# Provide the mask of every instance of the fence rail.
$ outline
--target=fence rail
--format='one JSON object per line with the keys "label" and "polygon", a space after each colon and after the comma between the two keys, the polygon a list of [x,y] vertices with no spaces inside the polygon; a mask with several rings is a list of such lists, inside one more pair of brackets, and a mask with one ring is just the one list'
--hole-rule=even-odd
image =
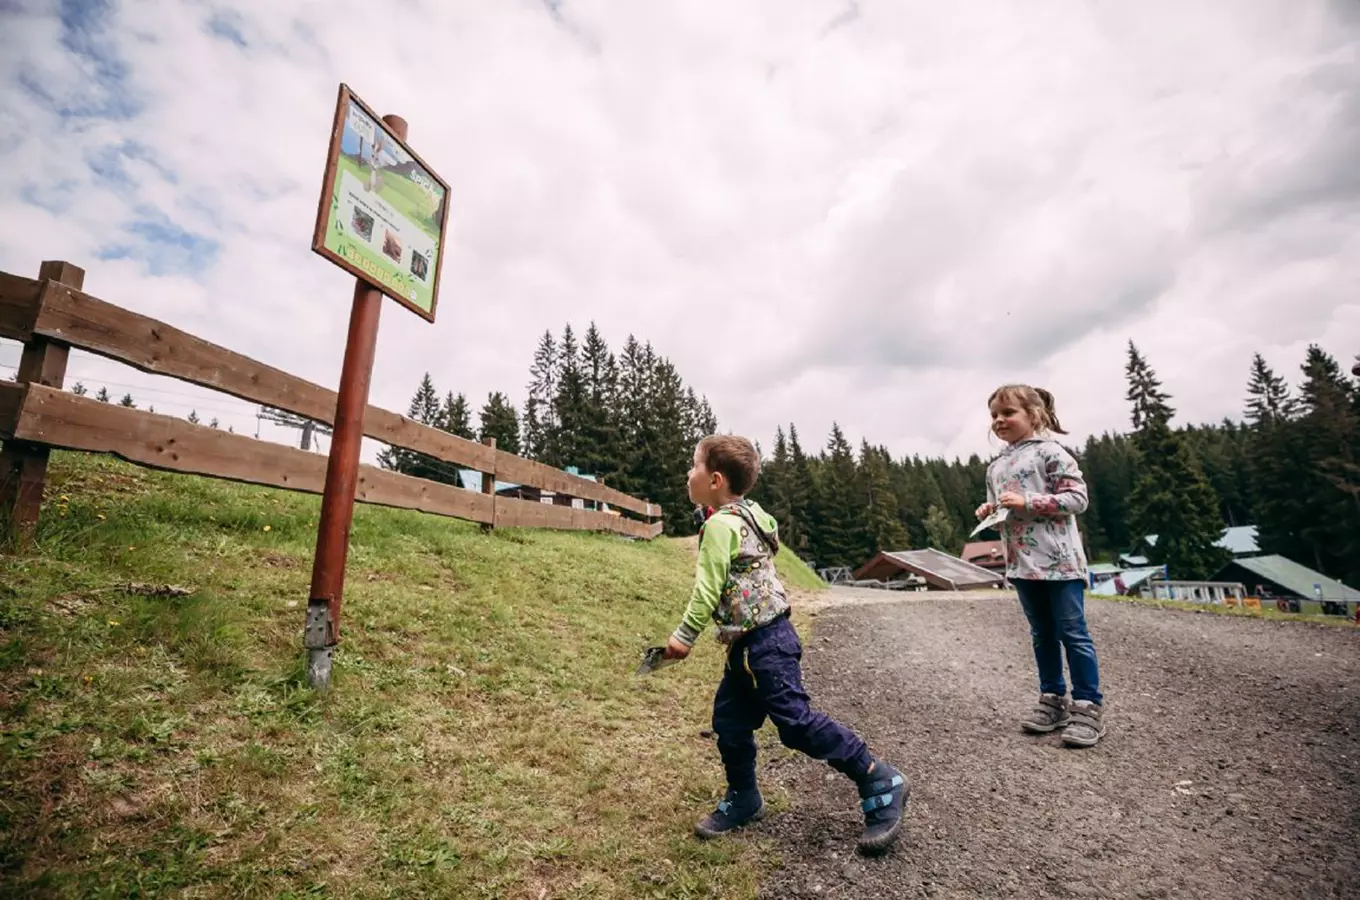
{"label": "fence rail", "polygon": [[[86,350],[153,374],[168,376],[333,426],[337,394],[316,384],[83,292],[83,271],[67,263],[46,263],[38,280],[0,271],[0,335],[26,344],[17,383],[0,384],[0,437],[7,441],[0,472],[0,513],[11,512],[22,527],[37,513],[16,509],[32,502],[35,477],[40,495],[47,448],[109,453],[143,466],[313,493],[322,492],[327,460],[308,452],[159,415],[79,397],[61,390],[68,349]],[[479,522],[492,527],[533,527],[609,531],[648,539],[661,534],[661,507],[601,484],[422,424],[370,404],[363,420],[366,437],[480,472],[487,490],[499,479],[563,497],[603,504],[641,517],[534,502],[480,492],[361,465],[357,499],[363,502],[417,510]],[[48,356],[59,357],[60,366],[45,362]],[[32,462],[41,457],[36,475]]]}

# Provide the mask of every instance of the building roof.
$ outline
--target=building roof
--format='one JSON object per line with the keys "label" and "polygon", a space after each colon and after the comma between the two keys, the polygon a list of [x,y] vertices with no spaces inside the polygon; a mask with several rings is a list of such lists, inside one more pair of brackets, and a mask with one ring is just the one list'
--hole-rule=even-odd
{"label": "building roof", "polygon": [[1091,575],[1112,575],[1120,573],[1124,570],[1122,566],[1111,563],[1093,563],[1088,565],[1088,570]]}
{"label": "building roof", "polygon": [[956,590],[1003,584],[1003,578],[996,573],[933,548],[891,552],[883,551],[859,568],[854,575],[858,579],[864,578],[881,559],[892,566],[921,576],[931,585],[941,589]]}
{"label": "building roof", "polygon": [[[1259,547],[1257,543],[1257,526],[1253,525],[1227,527],[1218,541],[1215,542],[1215,546],[1228,550],[1235,555],[1254,554],[1259,552]],[[1144,541],[1147,547],[1154,549],[1160,537],[1156,534],[1145,535]]]}
{"label": "building roof", "polygon": [[1234,556],[1256,554],[1260,552],[1257,540],[1258,531],[1255,525],[1228,527],[1215,545],[1231,552]]}
{"label": "building roof", "polygon": [[968,542],[963,549],[960,557],[966,561],[970,561],[980,558],[985,558],[991,561],[1004,561],[1004,552],[1002,540],[992,540],[988,541]]}
{"label": "building roof", "polygon": [[1279,555],[1267,555],[1233,560],[1214,579],[1222,581],[1221,575],[1233,567],[1240,567],[1265,580],[1285,588],[1301,597],[1310,599],[1316,597],[1314,586],[1320,586],[1323,600],[1334,600],[1360,601],[1360,591],[1325,576],[1307,567]]}

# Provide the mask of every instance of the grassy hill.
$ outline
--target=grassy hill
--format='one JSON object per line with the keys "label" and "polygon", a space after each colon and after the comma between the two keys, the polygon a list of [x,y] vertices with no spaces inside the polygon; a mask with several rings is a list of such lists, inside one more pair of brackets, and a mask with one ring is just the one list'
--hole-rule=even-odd
{"label": "grassy hill", "polygon": [[[0,559],[0,889],[6,897],[465,897],[738,898],[754,895],[762,849],[749,839],[702,845],[689,837],[690,824],[718,797],[723,782],[712,743],[700,737],[721,663],[720,647],[706,639],[689,662],[646,679],[631,676],[639,649],[664,639],[686,601],[692,554],[680,541],[630,542],[611,536],[528,531],[481,532],[477,526],[411,512],[362,507],[357,510],[333,692],[322,698],[306,688],[301,633],[319,498],[142,470],[94,457],[56,455],[36,553]],[[812,587],[817,578],[804,568],[789,578]]]}

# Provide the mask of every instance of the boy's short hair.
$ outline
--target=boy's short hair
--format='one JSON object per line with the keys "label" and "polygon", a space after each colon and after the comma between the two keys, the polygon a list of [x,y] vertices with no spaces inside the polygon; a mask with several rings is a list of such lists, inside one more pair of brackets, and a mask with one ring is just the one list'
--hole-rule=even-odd
{"label": "boy's short hair", "polygon": [[760,468],[760,458],[752,442],[744,437],[732,435],[709,435],[699,443],[699,456],[708,471],[722,474],[726,478],[730,491],[737,496],[743,496],[751,490],[757,481]]}

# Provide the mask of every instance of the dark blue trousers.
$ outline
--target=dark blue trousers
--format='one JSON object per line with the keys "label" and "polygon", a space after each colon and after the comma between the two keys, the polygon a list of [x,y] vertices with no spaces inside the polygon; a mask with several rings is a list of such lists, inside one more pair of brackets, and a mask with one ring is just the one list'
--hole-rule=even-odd
{"label": "dark blue trousers", "polygon": [[795,630],[786,616],[770,624],[744,635],[730,646],[724,674],[714,699],[713,726],[730,789],[748,790],[756,787],[756,745],[753,733],[762,726],[767,717],[775,724],[782,744],[826,763],[858,782],[867,772],[872,760],[864,741],[843,725],[810,707],[801,674],[802,647]]}
{"label": "dark blue trousers", "polygon": [[1040,679],[1040,691],[1063,696],[1066,692],[1063,665],[1064,650],[1072,682],[1072,698],[1102,704],[1104,699],[1100,689],[1097,656],[1084,615],[1084,580],[1049,581],[1013,579],[1012,584],[1016,590],[1023,610],[1030,624],[1033,647]]}

